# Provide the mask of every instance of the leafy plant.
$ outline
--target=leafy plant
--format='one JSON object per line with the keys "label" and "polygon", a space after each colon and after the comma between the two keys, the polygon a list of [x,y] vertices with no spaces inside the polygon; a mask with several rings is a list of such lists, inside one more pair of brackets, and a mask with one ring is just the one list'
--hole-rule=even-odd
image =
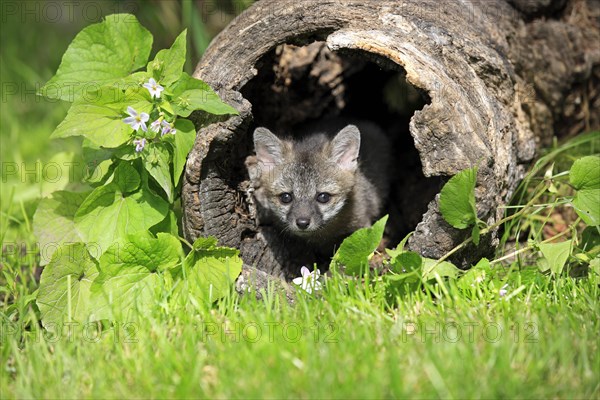
{"label": "leafy plant", "polygon": [[[389,271],[382,276],[390,293],[403,293],[429,287],[429,282],[435,282],[443,286],[442,277],[456,282],[457,287],[464,292],[471,292],[483,284],[488,284],[500,296],[507,295],[507,284],[503,277],[506,273],[495,266],[524,252],[539,252],[538,267],[540,272],[550,271],[554,275],[560,274],[567,265],[586,265],[590,271],[596,271],[600,262],[600,164],[600,156],[586,156],[576,160],[566,173],[552,174],[552,167],[546,171],[544,178],[530,193],[531,199],[517,211],[489,226],[478,218],[475,196],[477,172],[476,167],[459,172],[443,186],[440,196],[440,213],[449,224],[458,229],[472,228],[471,236],[437,260],[423,257],[416,253],[405,249],[406,237],[394,250],[386,249],[388,257],[383,266]],[[462,271],[446,259],[469,244],[479,245],[479,237],[503,226],[510,226],[510,221],[526,219],[549,206],[553,211],[555,206],[572,207],[579,216],[572,224],[570,228],[544,239],[532,239],[525,247],[492,260],[483,258],[467,271]],[[332,266],[346,265],[345,272],[354,275],[369,274],[368,262],[382,237],[386,217],[372,227],[359,230],[344,241],[332,260]],[[538,201],[545,196],[554,198],[554,203],[538,205]],[[585,229],[576,230],[582,221],[589,226]],[[561,239],[571,232],[571,239]],[[565,175],[569,175],[569,183],[564,180]],[[564,192],[563,196],[556,195]]]}
{"label": "leafy plant", "polygon": [[42,265],[47,264],[42,275],[37,301],[44,325],[48,327],[69,321],[96,321],[125,316],[133,309],[146,310],[161,292],[159,288],[178,288],[173,293],[181,293],[183,287],[198,298],[210,302],[224,296],[241,269],[241,261],[236,250],[217,247],[215,243],[197,242],[189,255],[185,256],[179,240],[176,213],[180,181],[186,158],[194,143],[197,128],[187,117],[196,110],[218,115],[238,113],[235,109],[221,101],[208,85],[182,71],[186,56],[186,30],[181,33],[170,48],[159,51],[153,60],[148,63],[153,37],[131,14],[115,14],[107,17],[103,22],[86,27],[75,38],[64,55],[56,75],[41,88],[40,93],[49,98],[73,102],[65,118],[52,133],[53,138],[83,136],[83,155],[88,161],[87,187],[79,192],[59,191],[41,201],[33,219],[34,231],[42,245]]}

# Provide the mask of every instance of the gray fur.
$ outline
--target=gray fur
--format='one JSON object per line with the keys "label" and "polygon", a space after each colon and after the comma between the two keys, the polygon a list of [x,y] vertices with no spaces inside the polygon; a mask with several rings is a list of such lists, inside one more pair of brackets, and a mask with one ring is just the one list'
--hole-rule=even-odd
{"label": "gray fur", "polygon": [[[265,128],[257,128],[254,133],[255,156],[248,157],[246,163],[254,189],[254,195],[259,207],[261,223],[275,223],[284,232],[303,238],[314,246],[330,247],[359,228],[369,226],[381,214],[388,190],[389,141],[379,128],[372,123],[360,122],[340,128],[340,121],[334,121],[295,135],[295,139],[278,137]],[[288,205],[279,200],[281,193],[290,193],[294,198]],[[316,200],[319,193],[331,194],[330,200],[324,204]],[[310,219],[308,227],[300,228],[297,220]]]}

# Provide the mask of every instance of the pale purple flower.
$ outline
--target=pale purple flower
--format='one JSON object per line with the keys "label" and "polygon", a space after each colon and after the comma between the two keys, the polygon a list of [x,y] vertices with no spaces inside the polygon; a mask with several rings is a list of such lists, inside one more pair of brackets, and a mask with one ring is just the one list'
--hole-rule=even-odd
{"label": "pale purple flower", "polygon": [[499,295],[500,297],[504,297],[508,292],[507,288],[508,286],[508,284],[504,284],[499,291]]}
{"label": "pale purple flower", "polygon": [[136,131],[141,128],[146,133],[147,128],[145,123],[149,120],[149,115],[143,112],[138,114],[132,107],[128,106],[127,108],[127,112],[130,116],[122,120],[131,126]]}
{"label": "pale purple flower", "polygon": [[162,120],[160,118],[152,122],[149,128],[152,131],[156,133],[158,133],[160,130]]}
{"label": "pale purple flower", "polygon": [[144,138],[140,139],[137,139],[133,141],[133,144],[136,146],[135,149],[136,152],[141,152],[144,148],[146,144],[146,139]]}
{"label": "pale purple flower", "polygon": [[309,293],[311,293],[314,291],[320,290],[322,285],[318,280],[320,274],[320,270],[313,271],[311,272],[307,267],[303,266],[301,269],[301,277],[296,277],[292,282],[296,285],[300,286],[304,290]]}
{"label": "pale purple flower", "polygon": [[174,135],[176,133],[176,129],[174,129],[172,124],[168,122],[163,120],[161,124],[163,127],[161,134],[161,136],[163,136],[170,133],[170,134]]}
{"label": "pale purple flower", "polygon": [[150,92],[150,93],[153,98],[160,98],[161,94],[161,93],[164,89],[161,85],[156,82],[154,78],[150,78],[148,82],[142,85]]}

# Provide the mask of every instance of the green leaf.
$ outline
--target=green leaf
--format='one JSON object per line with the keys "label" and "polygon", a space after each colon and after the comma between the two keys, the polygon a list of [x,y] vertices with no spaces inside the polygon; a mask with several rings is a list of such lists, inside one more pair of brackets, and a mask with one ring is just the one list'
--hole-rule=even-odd
{"label": "green leaf", "polygon": [[56,75],[41,88],[41,93],[46,97],[68,101],[73,101],[81,97],[83,93],[96,90],[101,86],[115,82],[145,65],[150,53],[153,39],[151,34],[138,22],[135,16],[128,14],[114,14],[106,17],[105,21],[85,27],[75,38],[69,46],[64,54]]}
{"label": "green leaf", "polygon": [[600,157],[596,156],[586,156],[575,161],[572,166],[569,173],[569,178],[572,185],[578,190],[595,189],[600,191]]}
{"label": "green leaf", "polygon": [[428,258],[423,258],[423,265],[422,278],[425,282],[434,278],[436,274],[442,277],[456,278],[460,271],[455,265],[447,261],[444,261],[440,263],[436,260]]}
{"label": "green leaf", "polygon": [[569,174],[571,184],[578,190],[573,199],[573,205],[577,213],[585,223],[591,226],[600,226],[600,157],[596,156],[588,156],[577,160],[574,162]]}
{"label": "green leaf", "polygon": [[440,193],[440,211],[443,217],[449,224],[458,229],[464,229],[476,223],[477,219],[477,211],[475,205],[475,189],[477,173],[477,167],[462,171],[455,175],[445,184]]}
{"label": "green leaf", "polygon": [[218,240],[214,237],[198,237],[194,242],[192,246],[193,246],[194,251],[206,250],[210,250],[216,248],[217,246]]}
{"label": "green leaf", "polygon": [[188,117],[192,111],[198,110],[202,110],[215,115],[234,114],[238,114],[236,109],[221,101],[217,94],[204,82],[194,78],[184,72],[171,89],[172,95],[171,105],[176,114],[184,117]]}
{"label": "green leaf", "polygon": [[194,125],[190,120],[180,118],[175,123],[176,134],[173,136],[174,146],[173,160],[174,178],[174,184],[177,186],[181,177],[186,161],[188,155],[194,144],[196,136],[196,130]]}
{"label": "green leaf", "polygon": [[82,192],[82,193],[62,191],[58,191],[53,193],[51,197],[42,199],[39,204],[33,217],[33,229],[40,247],[40,265],[45,265],[49,263],[55,251],[64,243],[72,243],[81,241],[74,222],[75,213],[84,200],[91,192]]}
{"label": "green leaf", "polygon": [[145,266],[150,272],[161,271],[171,268],[179,264],[183,255],[181,244],[178,238],[168,233],[158,233],[156,237],[146,231],[133,234],[127,235],[126,239],[122,239],[113,245],[99,258],[101,274],[111,277],[118,275],[121,270],[134,266]]}
{"label": "green leaf", "polygon": [[184,262],[184,267],[187,274],[187,279],[181,287],[179,295],[186,293],[196,299],[200,299],[205,302],[211,303],[227,294],[241,271],[242,263],[238,250],[230,248],[216,246],[216,239],[212,238],[200,238],[193,244],[194,250],[188,254]]}
{"label": "green leaf", "polygon": [[577,192],[573,199],[572,203],[574,208],[577,213],[586,224],[590,226],[600,226],[600,189],[582,189]]}
{"label": "green leaf", "polygon": [[117,147],[131,139],[133,129],[122,120],[128,116],[126,112],[127,106],[131,106],[139,113],[144,112],[149,113],[153,106],[139,88],[132,89],[126,93],[117,88],[106,86],[93,93],[95,97],[91,99],[89,93],[83,98],[75,102],[69,110],[66,117],[51,134],[51,138],[61,138],[73,136],[84,136],[98,146],[112,148]]}
{"label": "green leaf", "polygon": [[408,273],[419,270],[421,267],[423,262],[422,258],[418,253],[414,252],[404,252],[399,254],[395,257],[390,260],[391,270],[397,274]]}
{"label": "green leaf", "polygon": [[89,254],[84,243],[75,243],[61,246],[54,254],[51,261],[44,269],[41,276],[39,291],[36,300],[44,327],[50,331],[60,331],[64,322],[76,321],[82,323],[88,320],[90,289],[92,282],[98,274],[98,270],[96,264]]}
{"label": "green leaf", "polygon": [[163,220],[168,211],[168,203],[159,197],[152,194],[146,186],[131,195],[125,195],[121,193],[116,185],[114,183],[95,189],[85,200],[75,215],[75,223],[78,230],[86,242],[95,244],[100,247],[102,253],[120,238],[125,238],[128,234],[146,230]]}
{"label": "green leaf", "polygon": [[568,258],[571,253],[572,239],[567,241],[558,243],[543,243],[539,244],[539,249],[543,256],[550,270],[555,274],[560,274],[562,271]]}
{"label": "green leaf", "polygon": [[179,236],[179,229],[177,215],[173,210],[169,210],[165,218],[159,223],[153,226],[150,230],[151,233],[157,234],[163,232],[169,233],[175,236]]}
{"label": "green leaf", "polygon": [[112,151],[100,147],[96,145],[88,139],[84,139],[82,147],[83,158],[86,165],[86,173],[85,180],[91,184],[95,184],[103,182],[113,167],[112,155]]}
{"label": "green leaf", "polygon": [[579,246],[582,250],[589,253],[595,251],[600,248],[600,230],[596,227],[586,227],[583,231],[581,235],[581,240]]}
{"label": "green leaf", "polygon": [[170,234],[159,233],[156,238],[147,232],[140,232],[120,240],[112,245],[100,258],[100,274],[93,284],[91,290],[93,305],[90,309],[91,314],[96,320],[105,319],[112,320],[122,318],[137,309],[142,312],[149,312],[155,308],[160,288],[161,279],[156,273],[173,267],[180,263],[183,256],[181,245],[178,239]]}
{"label": "green leaf", "polygon": [[170,158],[170,153],[165,144],[161,143],[156,143],[146,147],[147,153],[144,158],[144,167],[156,181],[166,194],[169,202],[173,203],[173,187],[170,168],[168,167],[171,165]]}
{"label": "green leaf", "polygon": [[176,39],[170,49],[164,49],[159,51],[153,61],[148,64],[147,70],[155,79],[159,83],[164,86],[169,86],[180,78],[186,58],[186,36],[187,30],[184,30]]}
{"label": "green leaf", "polygon": [[117,186],[119,191],[123,194],[127,194],[136,190],[140,187],[141,181],[140,175],[134,167],[130,163],[126,162],[120,162],[116,168],[114,172],[112,182]]}
{"label": "green leaf", "polygon": [[332,260],[332,265],[341,264],[346,267],[346,273],[350,274],[359,275],[368,269],[368,262],[371,255],[377,248],[382,238],[385,226],[388,216],[386,215],[378,221],[371,227],[359,229],[343,241],[340,247],[337,251]]}

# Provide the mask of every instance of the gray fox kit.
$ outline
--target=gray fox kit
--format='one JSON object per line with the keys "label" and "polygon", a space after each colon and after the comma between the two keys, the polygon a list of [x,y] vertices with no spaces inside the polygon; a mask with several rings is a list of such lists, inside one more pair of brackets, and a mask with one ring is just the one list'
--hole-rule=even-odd
{"label": "gray fox kit", "polygon": [[294,138],[279,138],[263,126],[254,130],[254,144],[256,156],[247,157],[246,164],[258,206],[260,224],[273,223],[284,233],[290,234],[307,242],[316,249],[331,253],[334,245],[356,230],[371,225],[380,214],[386,199],[388,190],[389,142],[384,133],[374,124],[367,122],[356,122],[341,129],[341,121],[332,121],[319,125],[319,130],[309,130]]}

